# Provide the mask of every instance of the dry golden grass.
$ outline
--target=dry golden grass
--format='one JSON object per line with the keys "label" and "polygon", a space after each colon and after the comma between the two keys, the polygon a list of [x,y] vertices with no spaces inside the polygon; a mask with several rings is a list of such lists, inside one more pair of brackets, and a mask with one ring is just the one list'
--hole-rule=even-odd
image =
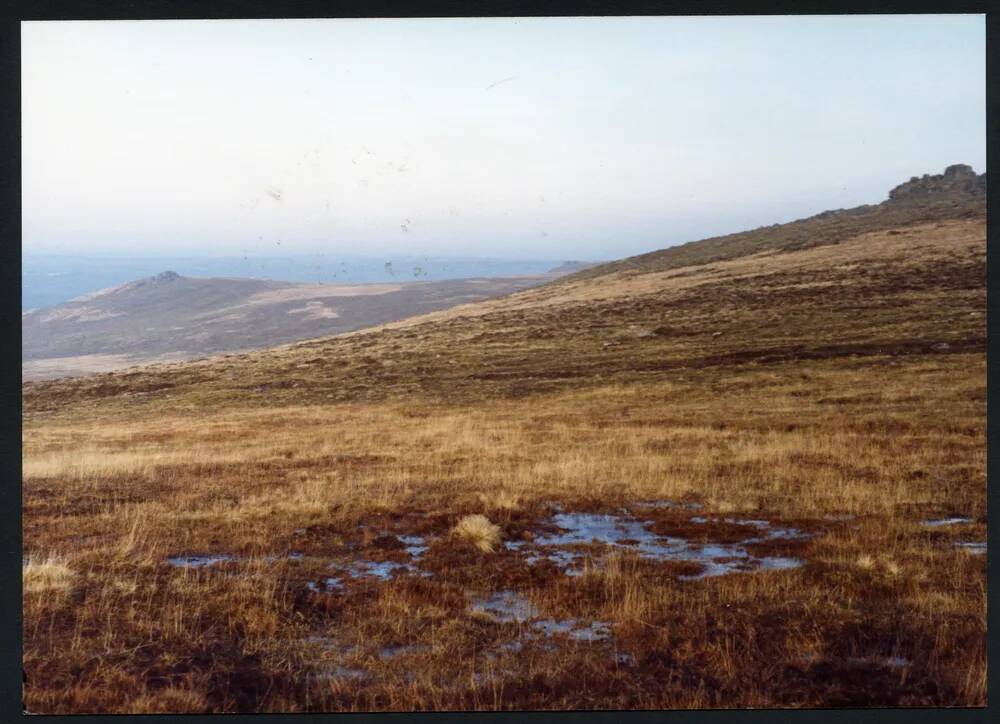
{"label": "dry golden grass", "polygon": [[50,554],[44,557],[33,555],[25,556],[22,567],[22,579],[23,589],[26,594],[40,593],[58,591],[65,591],[71,587],[76,574],[64,561],[61,556]]}

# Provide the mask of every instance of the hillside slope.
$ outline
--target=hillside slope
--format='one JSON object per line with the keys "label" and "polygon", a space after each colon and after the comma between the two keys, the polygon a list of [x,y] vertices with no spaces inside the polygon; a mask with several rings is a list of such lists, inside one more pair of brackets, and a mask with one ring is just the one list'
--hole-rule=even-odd
{"label": "hillside slope", "polygon": [[88,369],[109,370],[161,359],[184,359],[227,351],[258,348],[343,332],[524,289],[558,277],[553,274],[526,277],[381,284],[308,284],[244,278],[193,278],[166,271],[155,276],[86,295],[51,308],[32,311],[22,315],[23,375],[26,379],[85,373]]}
{"label": "hillside slope", "polygon": [[985,212],[986,174],[977,175],[969,165],[956,164],[946,168],[943,174],[915,177],[891,190],[886,200],[878,204],[828,211],[800,220],[688,243],[592,267],[573,276],[577,279],[593,278],[614,272],[641,272],[660,271],[730,259],[766,251],[790,251],[841,242],[862,233],[880,231],[907,225],[950,219],[981,217]]}
{"label": "hillside slope", "polygon": [[[349,334],[194,363],[156,365],[124,374],[105,374],[72,381],[27,384],[23,390],[27,414],[53,409],[73,399],[95,404],[150,404],[169,397],[173,404],[265,405],[286,402],[372,400],[413,394],[448,400],[524,395],[569,387],[691,374],[710,366],[819,359],[951,354],[985,350],[985,179],[951,171],[945,176],[913,181],[894,191],[873,230],[858,229],[844,239],[801,247],[802,224],[821,224],[826,217],[773,228],[773,236],[753,232],[769,248],[750,252],[742,236],[725,244],[714,238],[650,255],[642,267],[606,265],[506,297],[453,308]],[[725,260],[675,266],[690,255],[725,256]],[[889,217],[896,226],[883,228]]]}

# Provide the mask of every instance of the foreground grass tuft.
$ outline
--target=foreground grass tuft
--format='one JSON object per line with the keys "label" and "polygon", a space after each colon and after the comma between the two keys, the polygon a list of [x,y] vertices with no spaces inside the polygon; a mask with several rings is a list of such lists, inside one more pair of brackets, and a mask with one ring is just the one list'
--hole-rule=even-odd
{"label": "foreground grass tuft", "polygon": [[501,529],[482,514],[464,516],[453,529],[453,535],[459,538],[471,542],[482,552],[493,552],[501,538]]}
{"label": "foreground grass tuft", "polygon": [[23,589],[25,593],[32,593],[56,591],[64,591],[71,587],[76,574],[64,561],[62,557],[54,554],[50,554],[44,557],[37,555],[28,555],[23,562],[22,571]]}

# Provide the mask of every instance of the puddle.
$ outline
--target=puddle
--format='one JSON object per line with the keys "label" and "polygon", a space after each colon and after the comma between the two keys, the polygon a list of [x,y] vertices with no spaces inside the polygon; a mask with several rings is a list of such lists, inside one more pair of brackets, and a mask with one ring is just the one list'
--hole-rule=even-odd
{"label": "puddle", "polygon": [[[190,568],[198,568],[210,566],[221,563],[234,562],[240,560],[237,556],[229,554],[218,554],[201,556],[196,555],[184,556],[173,556],[166,559],[168,564],[175,567]],[[280,560],[301,561],[304,559],[304,554],[298,552],[295,552],[280,556],[267,556],[263,559],[269,562],[275,562]]]}
{"label": "puddle", "polygon": [[[404,544],[404,549],[411,558],[410,562],[359,560],[355,561],[346,568],[346,573],[354,578],[372,577],[382,581],[387,581],[400,574],[408,574],[424,576],[431,576],[429,572],[421,570],[416,564],[428,549],[425,539],[421,536],[409,535],[396,535],[397,539]],[[331,564],[332,568],[342,568],[336,564]]]}
{"label": "puddle", "polygon": [[346,655],[350,650],[349,646],[342,645],[338,640],[330,636],[322,634],[311,634],[299,640],[300,643],[317,648],[323,652],[336,652],[342,656]]}
{"label": "puddle", "polygon": [[949,517],[949,518],[922,520],[922,525],[929,527],[937,527],[944,526],[967,523],[971,523],[973,519],[965,517]]}
{"label": "puddle", "polygon": [[910,667],[912,662],[906,658],[898,656],[892,656],[888,657],[852,657],[847,660],[850,665],[857,666],[877,666],[895,669],[901,669]]}
{"label": "puddle", "polygon": [[519,640],[513,640],[500,645],[500,650],[511,653],[520,653],[523,649],[523,642]]}
{"label": "puddle", "polygon": [[987,551],[987,545],[986,541],[959,541],[954,545],[958,548],[974,555],[984,555]]}
{"label": "puddle", "polygon": [[784,557],[764,557],[759,559],[761,568],[767,570],[786,570],[800,567],[803,563],[799,559]]}
{"label": "puddle", "polygon": [[765,520],[741,519],[725,518],[723,522],[731,524],[747,526],[753,527],[759,529],[765,529],[770,527],[770,521]]}
{"label": "puddle", "polygon": [[683,503],[670,500],[654,500],[650,501],[639,501],[635,503],[636,507],[651,509],[661,509],[682,508],[690,510],[700,510],[704,508],[703,504],[693,502]]}
{"label": "puddle", "polygon": [[[345,572],[353,578],[372,577],[383,581],[388,580],[401,573],[429,576],[428,572],[422,571],[415,565],[429,548],[423,537],[414,535],[397,535],[397,539],[404,545],[404,549],[411,559],[409,562],[358,560],[347,566]],[[182,568],[202,568],[224,563],[237,562],[246,559],[230,554],[217,554],[215,555],[188,555],[167,557],[166,561],[169,565]],[[321,581],[308,581],[305,585],[308,590],[318,593],[328,593],[343,590],[343,581],[338,577],[329,577]],[[283,555],[269,555],[262,558],[268,562],[288,561],[301,562],[305,560],[305,554],[301,552],[291,552]],[[343,569],[343,565],[331,564],[333,568]]]}
{"label": "puddle", "polygon": [[[807,535],[796,529],[776,527],[766,520],[748,520],[726,519],[727,522],[746,526],[754,531],[755,535],[737,543],[692,543],[682,538],[659,536],[649,530],[649,522],[621,515],[560,512],[553,516],[552,523],[560,528],[562,532],[538,536],[533,542],[539,549],[527,557],[527,564],[533,565],[543,560],[552,561],[568,575],[580,575],[582,571],[577,564],[589,554],[572,547],[598,543],[613,548],[619,548],[636,552],[640,557],[660,561],[680,561],[701,564],[703,570],[696,575],[680,576],[682,581],[754,570],[785,570],[803,565],[800,559],[777,557],[757,557],[746,551],[745,545],[773,540],[803,540]],[[707,519],[695,516],[691,522],[706,523]]]}
{"label": "puddle", "polygon": [[[499,657],[519,654],[525,650],[525,641],[517,639],[501,643],[493,647],[493,649],[485,652],[485,657],[486,661],[495,662]],[[545,645],[544,650],[554,650],[553,645]]]}
{"label": "puddle", "polygon": [[500,622],[505,623],[515,622],[524,623],[530,619],[538,617],[539,613],[532,603],[525,597],[513,591],[503,591],[484,598],[473,600],[471,607],[474,612],[486,614]]}
{"label": "puddle", "polygon": [[344,587],[342,581],[338,578],[334,577],[330,577],[321,582],[308,581],[306,584],[307,589],[316,593],[328,593],[342,591]]}
{"label": "puddle", "polygon": [[[851,657],[845,660],[847,665],[855,667],[881,667],[895,669],[902,669],[910,667],[912,663],[909,659],[899,656],[880,657],[875,655],[866,657]],[[818,653],[812,652],[797,656],[797,661],[806,666],[811,666],[826,662],[835,662],[837,659],[830,659]]]}
{"label": "puddle", "polygon": [[320,681],[349,680],[358,680],[364,678],[368,672],[363,669],[344,665],[343,661],[351,655],[352,647],[344,644],[331,636],[320,634],[313,634],[299,640],[300,646],[311,653],[312,664],[316,669],[307,673],[308,678]]}
{"label": "puddle", "polygon": [[311,678],[322,681],[339,680],[359,680],[365,677],[367,673],[366,670],[338,665],[323,670],[310,673]]}
{"label": "puddle", "polygon": [[651,536],[643,523],[637,520],[611,514],[557,513],[551,521],[565,532],[538,537],[535,542],[540,545],[551,546],[561,546],[577,544],[588,544],[596,540],[611,545],[621,545],[622,541],[635,540],[641,544]]}
{"label": "puddle", "polygon": [[555,550],[553,551],[548,551],[542,554],[533,554],[526,559],[527,565],[534,565],[540,561],[545,560],[551,561],[563,569],[565,574],[569,576],[578,576],[583,574],[582,569],[574,568],[574,563],[581,557],[580,553],[573,551]]}
{"label": "puddle", "polygon": [[[330,567],[342,570],[353,579],[369,577],[383,581],[387,581],[399,574],[408,574],[430,576],[429,572],[420,570],[415,564],[429,548],[421,536],[397,535],[397,539],[405,545],[405,550],[411,558],[410,562],[358,560],[345,567],[334,563]],[[345,588],[341,577],[330,577],[321,582],[306,582],[307,589],[316,593],[327,593],[340,592]]]}
{"label": "puddle", "polygon": [[395,575],[400,572],[415,573],[419,574],[423,573],[411,563],[403,563],[391,561],[383,561],[379,562],[363,560],[356,563],[347,569],[347,573],[353,578],[373,577],[383,581],[389,580]]}
{"label": "puddle", "polygon": [[534,623],[533,627],[549,638],[557,634],[562,634],[575,641],[592,642],[607,640],[611,635],[610,625],[603,622],[593,622],[589,624],[584,624],[574,618],[560,621],[552,619],[543,619]]}
{"label": "puddle", "polygon": [[378,655],[381,659],[391,659],[403,654],[421,653],[429,650],[430,646],[418,644],[408,644],[404,645],[391,645],[380,648]]}
{"label": "puddle", "polygon": [[[537,608],[524,596],[514,591],[506,590],[473,601],[471,605],[472,610],[481,614],[486,614],[499,623],[507,623],[530,624],[530,629],[547,638],[562,635],[572,640],[586,642],[594,642],[606,640],[611,637],[610,624],[599,621],[588,623],[575,619],[558,620],[549,618],[539,618],[540,614]],[[518,645],[510,650],[521,651],[521,642],[514,642]]]}
{"label": "puddle", "polygon": [[379,658],[386,659],[390,659],[395,657],[404,652],[408,647],[401,645],[390,645],[380,648],[378,654]]}
{"label": "puddle", "polygon": [[[723,522],[729,524],[750,527],[765,534],[763,537],[758,537],[745,540],[743,543],[753,543],[771,540],[794,540],[806,538],[808,535],[793,527],[781,528],[783,527],[774,527],[770,521],[754,519],[744,519],[724,518]],[[700,522],[705,521],[702,518]]]}
{"label": "puddle", "polygon": [[419,560],[428,549],[428,547],[423,537],[414,535],[398,535],[397,539],[405,545],[406,552],[409,553],[414,560]]}
{"label": "puddle", "polygon": [[231,562],[236,560],[235,556],[224,554],[219,555],[197,556],[177,556],[167,558],[168,565],[184,568],[198,568],[210,566],[222,563]]}

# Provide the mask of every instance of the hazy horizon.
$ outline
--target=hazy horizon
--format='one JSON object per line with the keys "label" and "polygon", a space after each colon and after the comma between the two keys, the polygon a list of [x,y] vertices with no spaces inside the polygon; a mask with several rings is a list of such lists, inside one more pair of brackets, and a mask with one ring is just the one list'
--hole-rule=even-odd
{"label": "hazy horizon", "polygon": [[825,16],[821,17],[27,22],[22,24],[23,248],[25,254],[137,256],[422,255],[514,259],[614,259],[688,241],[882,200],[893,185],[957,162],[985,171],[985,25],[983,16]]}
{"label": "hazy horizon", "polygon": [[461,256],[413,255],[299,254],[241,256],[223,255],[142,255],[40,254],[28,253],[22,259],[22,313],[70,301],[81,295],[170,271],[189,277],[212,278],[247,278],[268,279],[286,282],[347,284],[431,282],[473,278],[506,278],[543,274],[570,260],[550,259],[510,259]]}

